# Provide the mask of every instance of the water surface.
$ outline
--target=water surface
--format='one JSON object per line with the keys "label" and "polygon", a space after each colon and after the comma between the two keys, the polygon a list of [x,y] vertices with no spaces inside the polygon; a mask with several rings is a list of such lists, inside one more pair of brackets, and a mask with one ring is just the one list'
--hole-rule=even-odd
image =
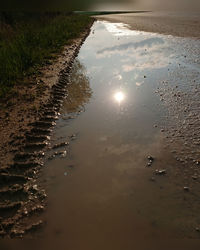
{"label": "water surface", "polygon": [[[200,224],[198,191],[185,192],[183,188],[185,184],[185,177],[176,173],[182,164],[174,158],[162,128],[168,124],[169,118],[168,108],[164,104],[161,97],[155,93],[163,81],[168,81],[172,86],[179,85],[180,89],[185,89],[185,83],[189,71],[191,80],[199,75],[198,58],[195,51],[199,45],[198,41],[130,30],[126,25],[99,21],[93,25],[91,33],[82,47],[73,67],[69,89],[69,94],[64,103],[61,116],[54,131],[52,145],[60,142],[69,141],[69,145],[57,150],[63,150],[61,157],[56,157],[47,161],[42,177],[48,192],[48,209],[46,214],[47,226],[44,233],[44,239],[58,238],[60,246],[64,244],[70,249],[131,249],[144,239],[199,238],[199,234],[195,229]],[[156,175],[155,170],[166,170],[166,175]],[[153,156],[154,160],[151,166],[148,166],[148,156]],[[186,58],[188,45],[193,53]],[[55,151],[49,151],[49,155]]]}

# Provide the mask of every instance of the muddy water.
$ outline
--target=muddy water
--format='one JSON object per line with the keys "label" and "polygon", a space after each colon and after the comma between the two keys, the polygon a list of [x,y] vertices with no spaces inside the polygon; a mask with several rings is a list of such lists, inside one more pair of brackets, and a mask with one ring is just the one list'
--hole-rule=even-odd
{"label": "muddy water", "polygon": [[[60,118],[53,133],[51,144],[56,147],[48,152],[48,159],[41,178],[48,194],[48,208],[45,216],[47,223],[43,237],[47,243],[56,238],[60,247],[65,246],[69,249],[131,249],[139,244],[143,244],[143,239],[168,239],[199,238],[200,217],[199,212],[200,205],[198,195],[199,188],[198,177],[194,183],[188,183],[187,176],[181,173],[183,165],[172,153],[173,147],[167,139],[168,135],[165,130],[172,119],[169,115],[169,108],[157,92],[166,91],[170,95],[170,88],[176,85],[183,89],[189,71],[190,82],[199,77],[198,58],[195,50],[199,45],[198,41],[129,30],[126,25],[104,22],[97,22],[93,25],[91,33],[82,47],[73,67],[68,88],[68,95],[64,102]],[[168,81],[169,86],[164,85],[162,81]],[[175,107],[176,101],[170,105]],[[153,157],[152,163],[148,156]],[[189,58],[184,55],[188,54]]]}

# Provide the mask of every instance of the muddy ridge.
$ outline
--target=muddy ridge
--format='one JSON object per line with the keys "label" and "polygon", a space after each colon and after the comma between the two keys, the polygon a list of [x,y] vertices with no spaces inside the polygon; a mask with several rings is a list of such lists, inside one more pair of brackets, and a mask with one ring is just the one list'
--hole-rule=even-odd
{"label": "muddy ridge", "polygon": [[30,233],[39,232],[39,229],[46,223],[42,220],[41,215],[45,208],[46,202],[46,194],[44,189],[37,182],[37,178],[40,170],[44,163],[45,151],[50,147],[49,143],[52,131],[60,114],[59,112],[66,94],[68,85],[68,81],[73,62],[78,53],[80,48],[90,31],[91,25],[83,32],[79,38],[72,41],[71,45],[67,45],[60,56],[53,62],[49,63],[43,67],[37,76],[28,79],[28,84],[23,84],[21,89],[14,88],[16,95],[12,96],[5,104],[1,104],[2,108],[0,115],[1,142],[0,143],[0,159],[1,163],[0,170],[0,237],[21,237],[26,234]]}

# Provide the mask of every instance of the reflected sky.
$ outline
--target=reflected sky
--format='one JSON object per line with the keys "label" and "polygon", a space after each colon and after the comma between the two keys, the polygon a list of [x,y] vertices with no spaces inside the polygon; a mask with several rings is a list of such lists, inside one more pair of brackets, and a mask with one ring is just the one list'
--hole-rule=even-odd
{"label": "reflected sky", "polygon": [[79,56],[79,60],[85,65],[88,77],[90,80],[91,87],[93,90],[93,98],[96,100],[94,105],[100,104],[98,108],[106,106],[107,112],[115,112],[115,107],[119,104],[124,107],[123,113],[130,116],[130,112],[137,114],[139,110],[135,113],[134,109],[139,106],[148,105],[151,99],[151,105],[156,105],[155,99],[152,101],[149,93],[153,93],[151,88],[154,83],[151,79],[152,71],[156,71],[156,77],[161,73],[158,71],[165,71],[173,54],[167,44],[167,40],[162,36],[145,32],[137,32],[129,29],[127,25],[116,23],[111,23],[103,21],[97,21],[93,27],[94,32],[91,33],[87,40],[87,45],[81,49]]}
{"label": "reflected sky", "polygon": [[139,34],[141,34],[144,32],[133,30],[131,30],[129,25],[122,23],[114,23],[106,22],[105,20],[104,24],[106,29],[115,36],[119,36],[117,37],[124,36],[135,36]]}
{"label": "reflected sky", "polygon": [[[107,244],[110,240],[110,232],[113,232],[112,243],[116,241],[116,246],[125,239],[126,243],[131,245],[130,249],[134,249],[135,240],[139,237],[144,240],[144,232],[150,237],[154,234],[158,239],[160,233],[165,236],[163,229],[167,229],[167,233],[174,235],[179,235],[180,229],[184,228],[187,219],[192,212],[188,211],[183,196],[177,197],[176,189],[169,180],[170,175],[162,176],[160,180],[156,176],[156,182],[149,181],[152,176],[154,169],[167,168],[178,164],[165,147],[160,129],[164,124],[167,112],[159,97],[155,92],[160,83],[167,80],[173,85],[181,83],[187,81],[186,74],[191,71],[191,66],[198,72],[194,62],[187,63],[187,60],[194,59],[195,51],[191,58],[184,48],[190,45],[194,50],[198,43],[182,39],[142,32],[135,33],[129,30],[127,26],[121,26],[117,24],[109,24],[105,22],[95,22],[92,31],[81,48],[73,72],[72,96],[70,97],[75,105],[72,109],[69,103],[65,103],[66,108],[63,112],[68,114],[75,111],[84,106],[84,112],[75,119],[70,120],[60,119],[57,123],[55,131],[55,143],[69,139],[70,143],[69,155],[65,158],[56,158],[48,163],[46,175],[52,175],[56,184],[52,188],[49,199],[52,207],[48,214],[48,219],[51,223],[48,227],[50,237],[54,237],[55,227],[62,231],[61,237],[71,249],[77,249],[88,248],[88,244],[81,244],[91,239],[104,241],[106,246],[100,249],[115,249]],[[148,154],[156,157],[152,168],[146,168]],[[78,139],[74,141],[70,140],[75,133]],[[79,242],[80,246],[76,248],[73,244]],[[179,64],[184,66],[181,72]]]}

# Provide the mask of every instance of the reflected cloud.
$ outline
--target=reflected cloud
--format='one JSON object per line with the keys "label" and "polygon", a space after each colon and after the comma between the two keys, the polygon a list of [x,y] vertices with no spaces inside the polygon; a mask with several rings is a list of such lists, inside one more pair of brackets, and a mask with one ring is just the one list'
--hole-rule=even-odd
{"label": "reflected cloud", "polygon": [[157,69],[165,67],[168,65],[170,57],[168,56],[167,58],[164,53],[165,52],[159,51],[161,52],[156,52],[152,51],[154,52],[143,57],[136,53],[135,54],[134,62],[132,59],[131,62],[131,63],[122,65],[123,72],[130,72],[135,70],[136,69],[144,70],[145,69]]}
{"label": "reflected cloud", "polygon": [[118,45],[112,47],[106,48],[103,49],[98,51],[97,54],[101,54],[107,52],[117,52],[124,51],[130,49],[135,49],[147,47],[145,48],[151,48],[153,46],[157,45],[164,44],[164,40],[161,38],[149,38],[141,41],[135,42],[131,42]]}
{"label": "reflected cloud", "polygon": [[134,70],[135,69],[135,65],[131,65],[127,64],[122,66],[124,72],[129,72]]}

